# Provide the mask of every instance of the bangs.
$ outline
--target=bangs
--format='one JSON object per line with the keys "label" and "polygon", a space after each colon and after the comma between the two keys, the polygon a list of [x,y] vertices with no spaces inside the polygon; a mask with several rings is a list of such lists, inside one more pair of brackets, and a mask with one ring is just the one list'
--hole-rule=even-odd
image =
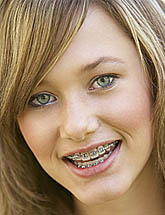
{"label": "bangs", "polygon": [[0,46],[1,53],[4,53],[1,57],[1,68],[5,68],[4,69],[1,75],[3,83],[1,89],[3,92],[3,103],[1,116],[4,114],[6,120],[6,113],[12,113],[16,115],[24,109],[30,95],[32,91],[44,77],[54,66],[60,57],[64,52],[75,35],[81,26],[86,15],[87,9],[87,5],[86,1],[78,0],[73,1],[67,0],[21,0],[19,1],[11,1],[11,2],[4,16],[1,29],[2,40]]}

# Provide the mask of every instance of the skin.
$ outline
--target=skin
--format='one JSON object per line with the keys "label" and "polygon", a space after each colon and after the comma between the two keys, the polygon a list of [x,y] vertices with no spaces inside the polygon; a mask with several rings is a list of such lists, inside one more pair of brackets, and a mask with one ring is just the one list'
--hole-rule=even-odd
{"label": "skin", "polygon": [[[158,187],[157,179],[154,173],[153,164],[153,160],[151,154],[153,146],[152,140],[151,111],[152,107],[149,89],[146,77],[144,73],[135,47],[133,43],[122,30],[102,9],[96,8],[92,8],[89,12],[84,24],[66,51],[53,70],[44,79],[38,87],[34,90],[33,94],[46,92],[52,95],[49,104],[39,108],[34,107],[30,105],[25,110],[18,118],[20,129],[27,143],[43,168],[51,177],[73,193],[75,197],[75,204],[77,207],[77,214],[99,214],[108,215],[110,210],[113,215],[134,214],[161,214],[162,210],[162,195]],[[62,159],[65,154],[87,147],[96,143],[100,143],[106,140],[115,140],[120,138],[122,141],[121,149],[112,166],[102,173],[87,178],[83,178],[76,175],[71,171]],[[96,80],[96,77],[105,74],[118,76],[107,88],[101,88]],[[99,59],[103,61],[92,69],[91,64]]]}

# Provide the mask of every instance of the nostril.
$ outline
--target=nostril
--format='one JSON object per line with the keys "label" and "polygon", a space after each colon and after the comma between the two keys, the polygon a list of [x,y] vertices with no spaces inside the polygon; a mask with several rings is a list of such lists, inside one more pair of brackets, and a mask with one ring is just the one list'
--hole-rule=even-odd
{"label": "nostril", "polygon": [[83,141],[86,137],[84,132],[80,132],[75,129],[74,128],[72,132],[71,129],[61,128],[60,131],[60,135],[62,139],[66,139],[78,142]]}

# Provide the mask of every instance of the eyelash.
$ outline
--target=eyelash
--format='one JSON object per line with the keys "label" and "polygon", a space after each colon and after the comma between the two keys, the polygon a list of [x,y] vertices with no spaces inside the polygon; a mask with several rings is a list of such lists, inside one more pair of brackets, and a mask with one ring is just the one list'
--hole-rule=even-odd
{"label": "eyelash", "polygon": [[[104,89],[108,89],[112,87],[114,83],[114,81],[118,78],[119,78],[117,75],[113,74],[104,74],[99,76],[98,76],[92,81],[91,86],[98,81],[100,80],[98,79],[102,79],[102,81],[108,81],[108,82],[105,86],[101,86],[101,84],[99,83],[97,83],[97,88],[95,87],[96,88],[90,87],[89,90],[91,90]],[[105,79],[106,78],[108,79]]]}
{"label": "eyelash", "polygon": [[[29,105],[30,105],[35,108],[39,108],[44,107],[48,105],[56,102],[57,100],[58,99],[54,96],[48,93],[42,92],[44,93],[41,93],[34,95],[30,98]],[[43,97],[44,98],[46,96],[48,100],[46,103],[42,103],[42,102],[38,100]],[[53,98],[52,101],[51,100],[50,102],[51,98]],[[39,104],[36,104],[37,103]]]}
{"label": "eyelash", "polygon": [[[108,89],[112,87],[113,87],[113,82],[114,84],[115,79],[120,78],[116,75],[112,74],[105,74],[98,76],[91,82],[89,90],[94,90],[94,91],[98,89],[101,90],[101,89],[105,90],[103,89]],[[39,93],[35,95],[32,96],[29,101],[29,105],[33,107],[34,108],[41,108],[49,105],[50,104],[55,103],[57,100],[57,98],[49,93],[43,92],[44,93]],[[46,95],[47,98],[48,100],[46,103],[42,103],[42,102],[38,100],[43,97],[44,99]],[[98,81],[101,80],[102,78],[102,82],[108,81],[105,86],[101,86],[101,85]],[[94,85],[95,83],[97,87],[93,87]],[[51,100],[52,98],[52,101],[49,101]],[[97,82],[97,85],[96,83]],[[36,104],[37,103],[39,104]]]}

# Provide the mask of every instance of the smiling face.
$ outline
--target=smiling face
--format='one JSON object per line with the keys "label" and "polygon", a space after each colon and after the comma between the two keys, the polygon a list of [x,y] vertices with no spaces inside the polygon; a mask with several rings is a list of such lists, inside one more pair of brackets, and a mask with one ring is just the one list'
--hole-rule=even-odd
{"label": "smiling face", "polygon": [[[120,27],[101,9],[96,8],[90,10],[82,27],[72,42],[67,50],[55,66],[54,70],[49,73],[34,91],[28,106],[18,119],[20,129],[27,143],[45,171],[55,180],[72,192],[74,196],[84,203],[99,203],[120,197],[130,189],[137,180],[142,180],[142,172],[148,172],[144,177],[150,177],[148,169],[149,158],[153,147],[151,136],[151,101],[146,79],[135,47],[131,40],[125,35]],[[74,159],[76,165],[66,159],[66,157]],[[92,152],[95,157],[94,161],[92,157]]]}

